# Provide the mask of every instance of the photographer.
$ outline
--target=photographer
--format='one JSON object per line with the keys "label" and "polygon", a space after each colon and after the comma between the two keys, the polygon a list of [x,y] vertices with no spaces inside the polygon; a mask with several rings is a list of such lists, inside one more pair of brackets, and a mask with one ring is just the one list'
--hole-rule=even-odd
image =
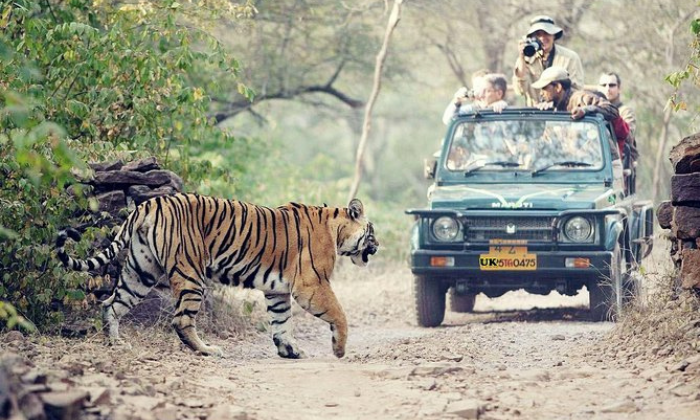
{"label": "photographer", "polygon": [[[507,88],[507,81],[505,75],[485,72],[477,72],[472,77],[473,91],[469,92],[466,88],[462,88],[456,92],[452,100],[443,113],[443,122],[447,125],[455,115],[461,115],[483,109],[490,109],[499,113],[508,106],[505,100]],[[471,98],[472,102],[468,103]]]}
{"label": "photographer", "polygon": [[527,106],[535,106],[539,101],[539,90],[533,87],[532,83],[539,79],[544,70],[553,66],[561,67],[568,71],[573,87],[582,88],[584,76],[582,63],[577,53],[559,45],[555,45],[555,41],[561,38],[563,34],[563,29],[555,25],[554,20],[547,16],[539,16],[532,19],[525,39],[521,39],[518,46],[519,56],[515,63],[513,81],[515,94],[526,96]]}

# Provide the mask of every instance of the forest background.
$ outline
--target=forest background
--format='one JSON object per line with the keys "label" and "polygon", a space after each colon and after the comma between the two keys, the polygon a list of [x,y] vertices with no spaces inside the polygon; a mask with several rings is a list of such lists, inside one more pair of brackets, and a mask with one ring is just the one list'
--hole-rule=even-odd
{"label": "forest background", "polygon": [[[93,213],[75,216],[95,202],[67,194],[64,187],[87,173],[87,162],[154,156],[186,180],[186,190],[277,206],[289,201],[344,206],[351,186],[366,103],[372,88],[375,58],[381,46],[392,1],[252,1],[239,5],[224,0],[161,1],[1,0],[0,8],[0,319],[9,328],[24,319],[23,325],[47,329],[63,320],[65,306],[84,307],[86,276],[63,271],[51,253],[56,231],[79,222],[90,239],[111,234]],[[364,177],[357,196],[363,200],[383,245],[380,260],[405,260],[410,222],[403,209],[424,206],[428,181],[423,179],[423,159],[433,154],[446,130],[440,118],[455,89],[468,84],[471,72],[484,68],[511,76],[518,40],[524,36],[531,18],[542,13],[553,17],[566,34],[558,43],[579,52],[585,71],[585,84],[595,85],[602,71],[615,71],[622,77],[623,101],[636,108],[639,152],[638,192],[657,203],[669,197],[669,149],[682,138],[697,131],[698,95],[698,4],[696,0],[498,1],[404,0],[400,21],[392,37],[363,161]],[[84,254],[90,241],[82,241],[75,252]],[[509,95],[512,103],[522,105],[521,99]]]}

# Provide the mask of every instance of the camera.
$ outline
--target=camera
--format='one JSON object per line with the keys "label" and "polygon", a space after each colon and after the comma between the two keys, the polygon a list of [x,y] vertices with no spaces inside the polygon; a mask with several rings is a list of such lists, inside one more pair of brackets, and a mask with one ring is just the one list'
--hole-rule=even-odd
{"label": "camera", "polygon": [[525,38],[525,45],[523,48],[523,54],[527,57],[531,57],[535,55],[542,50],[542,43],[537,38],[533,37]]}
{"label": "camera", "polygon": [[473,100],[475,97],[475,93],[473,89],[469,89],[466,87],[461,87],[455,94],[455,98],[466,99]]}

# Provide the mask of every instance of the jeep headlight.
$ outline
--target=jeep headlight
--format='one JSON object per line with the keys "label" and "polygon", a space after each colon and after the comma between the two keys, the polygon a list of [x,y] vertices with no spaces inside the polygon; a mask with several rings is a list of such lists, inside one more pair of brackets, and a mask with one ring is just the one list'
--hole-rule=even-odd
{"label": "jeep headlight", "polygon": [[590,242],[593,236],[593,227],[589,219],[580,216],[576,216],[569,219],[565,224],[564,229],[564,233],[567,239],[573,242],[581,243],[584,242]]}
{"label": "jeep headlight", "polygon": [[432,225],[432,229],[433,235],[437,240],[445,242],[454,241],[458,236],[460,232],[460,225],[458,221],[453,217],[443,216],[435,220]]}

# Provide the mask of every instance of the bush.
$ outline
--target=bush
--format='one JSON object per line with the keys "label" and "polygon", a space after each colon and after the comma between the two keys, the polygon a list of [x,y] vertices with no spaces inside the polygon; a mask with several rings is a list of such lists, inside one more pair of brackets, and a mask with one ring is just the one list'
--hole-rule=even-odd
{"label": "bush", "polygon": [[[53,2],[24,0],[0,0],[0,204],[0,301],[5,301],[43,330],[62,318],[61,306],[84,302],[85,274],[66,273],[53,257],[53,243],[57,231],[72,224],[93,222],[91,216],[76,216],[81,208],[96,207],[77,191],[76,196],[67,195],[63,187],[75,183],[75,172],[85,172],[85,162],[156,156],[164,167],[174,170],[190,185],[199,185],[203,179],[213,177],[224,181],[231,189],[235,188],[234,179],[247,169],[246,165],[214,167],[203,155],[214,148],[237,148],[239,162],[246,162],[247,142],[227,135],[213,125],[207,117],[208,103],[206,92],[192,81],[224,81],[248,96],[253,95],[238,79],[239,64],[225,54],[218,43],[204,31],[191,28],[190,24],[209,15],[208,8],[192,6],[187,10],[176,2],[139,3],[139,7],[124,5],[117,8],[92,1]],[[87,239],[109,233],[109,227],[89,229]],[[233,13],[246,12],[246,7],[224,9],[225,2],[220,1],[223,10]],[[75,252],[84,251],[90,241],[83,241]]]}

